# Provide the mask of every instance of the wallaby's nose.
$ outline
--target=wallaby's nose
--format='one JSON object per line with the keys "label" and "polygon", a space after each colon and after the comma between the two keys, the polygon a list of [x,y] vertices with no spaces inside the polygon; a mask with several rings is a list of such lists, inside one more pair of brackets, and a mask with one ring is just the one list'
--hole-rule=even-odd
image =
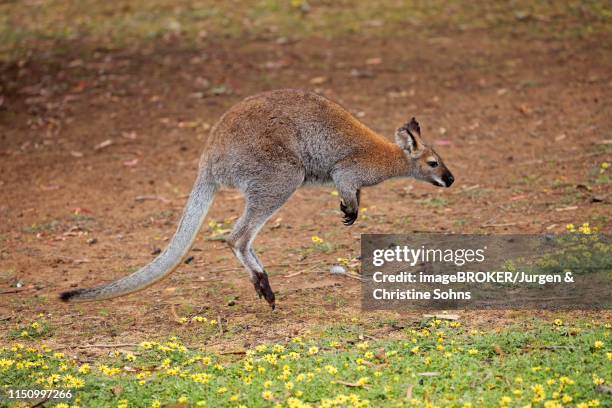
{"label": "wallaby's nose", "polygon": [[452,174],[448,173],[443,176],[443,179],[445,183],[447,188],[451,186],[455,180]]}

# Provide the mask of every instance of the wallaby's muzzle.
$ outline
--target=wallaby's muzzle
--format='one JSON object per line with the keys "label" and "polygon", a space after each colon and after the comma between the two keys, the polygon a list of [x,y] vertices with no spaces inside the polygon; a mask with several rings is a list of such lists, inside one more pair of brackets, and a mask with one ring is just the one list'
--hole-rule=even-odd
{"label": "wallaby's muzzle", "polygon": [[447,170],[449,169],[443,169],[443,173],[440,175],[433,175],[433,177],[427,180],[434,185],[439,187],[443,187],[447,188],[451,186],[455,180],[453,175]]}
{"label": "wallaby's muzzle", "polygon": [[453,184],[454,180],[455,180],[453,175],[449,172],[446,172],[442,177],[443,182],[444,180],[445,186],[446,188],[450,187]]}

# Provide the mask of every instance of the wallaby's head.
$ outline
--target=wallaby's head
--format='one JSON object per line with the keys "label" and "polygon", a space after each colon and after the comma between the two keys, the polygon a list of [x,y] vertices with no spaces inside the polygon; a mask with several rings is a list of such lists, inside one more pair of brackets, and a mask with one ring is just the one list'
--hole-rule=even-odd
{"label": "wallaby's head", "polygon": [[454,178],[452,174],[445,165],[439,155],[430,147],[425,144],[421,138],[420,128],[418,123],[414,117],[410,121],[396,131],[396,143],[403,149],[406,156],[411,165],[411,170],[409,176],[413,177],[418,180],[424,181],[440,187],[449,187],[454,183]]}

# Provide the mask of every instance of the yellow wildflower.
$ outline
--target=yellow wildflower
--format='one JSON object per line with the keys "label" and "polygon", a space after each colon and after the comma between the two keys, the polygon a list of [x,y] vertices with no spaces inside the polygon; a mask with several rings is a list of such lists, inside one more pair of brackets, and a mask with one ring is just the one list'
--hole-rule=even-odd
{"label": "yellow wildflower", "polygon": [[361,377],[357,382],[357,383],[359,386],[363,386],[369,383],[369,378],[367,377]]}
{"label": "yellow wildflower", "polygon": [[589,223],[583,223],[579,229],[579,232],[583,234],[587,235],[591,234],[592,231],[589,225]]}
{"label": "yellow wildflower", "polygon": [[327,365],[326,364],[325,369],[329,374],[333,375],[337,374],[338,371],[337,368],[331,365]]}
{"label": "yellow wildflower", "polygon": [[190,376],[190,377],[194,382],[202,384],[207,384],[211,381],[212,375],[205,373],[195,373]]}
{"label": "yellow wildflower", "polygon": [[531,387],[535,395],[534,396],[533,400],[534,402],[538,402],[544,400],[545,396],[545,392],[544,388],[541,384],[537,384]]}
{"label": "yellow wildflower", "polygon": [[500,399],[499,404],[502,407],[506,407],[512,402],[512,398],[508,396],[504,396]]}

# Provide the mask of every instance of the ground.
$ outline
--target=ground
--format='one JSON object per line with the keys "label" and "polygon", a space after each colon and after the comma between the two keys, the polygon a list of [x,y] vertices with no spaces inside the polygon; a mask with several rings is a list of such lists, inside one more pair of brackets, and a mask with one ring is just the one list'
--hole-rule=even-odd
{"label": "ground", "polygon": [[[93,10],[89,20],[86,10],[68,8],[65,15],[77,18],[76,29],[63,32],[46,20],[59,2],[36,9],[4,3],[3,38],[8,39],[0,74],[0,342],[7,343],[41,314],[52,330],[45,343],[81,357],[104,355],[108,350],[85,345],[132,344],[179,335],[185,344],[226,352],[318,333],[340,324],[359,321],[359,335],[382,339],[422,321],[423,312],[390,313],[360,311],[360,280],[328,273],[341,257],[356,265],[361,234],[422,231],[464,233],[560,233],[572,222],[610,231],[610,160],[612,67],[609,11],[593,6],[558,11],[545,9],[489,10],[482,22],[466,4],[431,15],[422,5],[404,22],[388,4],[370,18],[367,6],[358,7],[355,20],[340,6],[294,2],[270,14],[243,16],[239,10],[223,20],[211,10],[207,31],[188,18],[183,3],[167,8],[179,27],[165,21],[152,36],[147,25],[111,25],[129,18],[154,25],[127,4],[123,11]],[[416,115],[425,140],[434,146],[456,178],[453,188],[442,189],[408,180],[392,180],[363,191],[361,216],[353,227],[342,226],[338,199],[331,186],[300,189],[263,229],[255,244],[278,297],[275,312],[255,296],[251,283],[221,237],[242,211],[242,197],[234,190],[219,191],[187,263],[165,280],[137,294],[99,303],[63,304],[56,298],[61,291],[117,280],[151,260],[173,233],[195,177],[199,153],[210,128],[225,110],[246,96],[266,90],[290,87],[309,88],[341,103],[374,130],[391,139],[394,129]],[[460,311],[462,325],[487,331],[533,319],[595,320],[610,324],[609,312]],[[203,331],[180,321],[198,315],[219,321],[214,330]],[[10,30],[30,8],[34,23]],[[321,248],[311,242],[315,235],[329,245]]]}

